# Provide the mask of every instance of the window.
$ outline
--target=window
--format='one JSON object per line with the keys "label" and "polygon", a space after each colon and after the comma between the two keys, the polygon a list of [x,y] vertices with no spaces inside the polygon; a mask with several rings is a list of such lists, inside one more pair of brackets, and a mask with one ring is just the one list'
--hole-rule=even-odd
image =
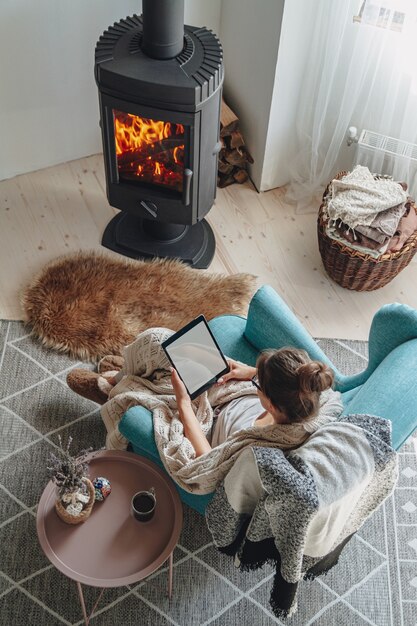
{"label": "window", "polygon": [[375,0],[362,0],[358,14],[353,17],[352,21],[398,32],[402,32],[405,26],[407,18],[410,18],[415,11],[411,9],[413,3],[408,0],[382,0],[379,2]]}

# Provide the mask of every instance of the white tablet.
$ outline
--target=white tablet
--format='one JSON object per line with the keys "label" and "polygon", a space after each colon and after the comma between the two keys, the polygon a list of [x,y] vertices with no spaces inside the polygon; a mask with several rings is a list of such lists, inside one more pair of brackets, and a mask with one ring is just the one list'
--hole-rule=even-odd
{"label": "white tablet", "polygon": [[229,366],[210,329],[204,316],[200,315],[161,344],[169,360],[180,376],[191,398],[195,398],[209,388],[224,374],[229,371]]}

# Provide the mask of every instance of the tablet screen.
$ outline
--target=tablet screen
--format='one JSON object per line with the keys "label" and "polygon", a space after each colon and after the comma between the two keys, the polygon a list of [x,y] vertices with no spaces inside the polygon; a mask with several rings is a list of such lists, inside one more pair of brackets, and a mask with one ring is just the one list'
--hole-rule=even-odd
{"label": "tablet screen", "polygon": [[229,370],[228,364],[210,330],[204,317],[200,316],[161,344],[168,357],[186,386],[188,392],[192,399],[201,393],[215,382],[223,374]]}

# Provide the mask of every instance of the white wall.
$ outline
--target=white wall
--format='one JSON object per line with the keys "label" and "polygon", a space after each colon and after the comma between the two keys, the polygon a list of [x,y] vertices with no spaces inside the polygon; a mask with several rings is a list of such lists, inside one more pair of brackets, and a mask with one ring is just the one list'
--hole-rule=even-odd
{"label": "white wall", "polygon": [[224,51],[225,73],[224,98],[240,119],[245,141],[255,161],[251,169],[251,177],[258,190],[263,187],[262,181],[266,146],[274,87],[283,12],[284,8],[284,0],[222,0],[220,36]]}
{"label": "white wall", "polygon": [[250,169],[251,177],[257,189],[263,191],[284,185],[289,181],[288,165],[293,154],[293,140],[297,118],[297,106],[302,94],[302,86],[314,20],[315,0],[222,0],[220,35],[225,53],[225,98],[240,118],[246,143],[256,162]]}
{"label": "white wall", "polygon": [[192,26],[203,26],[213,30],[216,35],[219,35],[220,26],[221,6],[222,0],[185,0],[185,24]]}
{"label": "white wall", "polygon": [[[108,26],[133,13],[141,14],[141,0],[0,0],[0,180],[12,176],[96,153],[102,150],[98,123],[99,119],[98,98],[94,75],[94,50],[97,39]],[[185,0],[185,24],[205,26],[219,32],[221,0]]]}

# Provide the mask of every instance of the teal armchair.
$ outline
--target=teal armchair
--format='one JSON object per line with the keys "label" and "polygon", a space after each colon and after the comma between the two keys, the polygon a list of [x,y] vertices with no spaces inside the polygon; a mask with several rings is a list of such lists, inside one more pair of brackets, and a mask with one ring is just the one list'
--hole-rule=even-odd
{"label": "teal armchair", "polygon": [[[230,357],[254,365],[260,350],[290,346],[306,349],[312,359],[320,360],[328,364],[335,373],[335,387],[343,395],[344,415],[363,413],[376,415],[392,421],[393,445],[397,450],[417,427],[417,387],[415,383],[417,372],[417,310],[405,305],[395,303],[383,306],[374,316],[369,333],[369,359],[367,369],[355,375],[342,375],[276,292],[269,286],[262,286],[250,301],[247,318],[233,315],[225,315],[212,319],[209,324],[223,352]],[[119,425],[119,430],[129,441],[133,451],[153,461],[163,468],[155,443],[151,412],[137,405],[125,413]],[[177,487],[182,500],[196,510],[203,514],[212,494],[202,496],[191,494]]]}

